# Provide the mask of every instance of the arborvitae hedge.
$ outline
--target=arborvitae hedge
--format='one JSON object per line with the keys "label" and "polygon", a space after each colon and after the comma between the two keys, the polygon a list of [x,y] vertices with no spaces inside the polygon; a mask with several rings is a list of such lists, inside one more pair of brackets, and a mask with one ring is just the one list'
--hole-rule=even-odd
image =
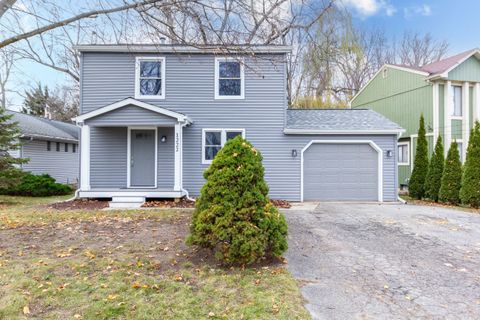
{"label": "arborvitae hedge", "polygon": [[270,202],[268,195],[268,187],[264,179],[264,170],[261,153],[250,144],[239,136],[227,142],[214,159],[213,162],[203,175],[206,181],[197,200],[194,214],[187,243],[201,246],[213,250],[217,258],[228,264],[250,264],[267,255],[280,256],[287,248],[287,225],[284,217]]}
{"label": "arborvitae hedge", "polygon": [[480,206],[480,125],[477,120],[474,127],[471,131],[464,169],[462,180],[462,186],[460,192],[460,196],[462,203],[477,208]]}
{"label": "arborvitae hedge", "polygon": [[462,174],[462,167],[457,144],[455,140],[451,145],[446,158],[439,194],[439,201],[446,203],[454,204],[455,205],[459,203],[460,199],[459,193],[460,193]]}
{"label": "arborvitae hedge", "polygon": [[426,137],[424,118],[422,113],[420,118],[415,158],[414,163],[414,167],[410,179],[408,187],[409,193],[410,196],[415,198],[420,199],[424,197],[425,190],[424,189],[425,181],[428,169],[428,143]]}
{"label": "arborvitae hedge", "polygon": [[424,188],[426,197],[434,201],[438,201],[438,195],[441,183],[444,167],[444,149],[442,140],[441,136],[438,136],[434,152],[431,158],[427,175]]}

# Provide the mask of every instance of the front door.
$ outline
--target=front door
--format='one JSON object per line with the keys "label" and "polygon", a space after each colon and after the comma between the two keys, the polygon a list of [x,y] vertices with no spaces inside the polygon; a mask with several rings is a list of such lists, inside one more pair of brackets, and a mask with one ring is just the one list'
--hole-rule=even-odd
{"label": "front door", "polygon": [[156,150],[155,145],[155,136],[156,130],[150,129],[132,129],[130,135],[131,133],[130,174],[130,187],[144,187],[153,188],[156,184],[156,172],[155,168],[156,164],[156,158],[155,154]]}

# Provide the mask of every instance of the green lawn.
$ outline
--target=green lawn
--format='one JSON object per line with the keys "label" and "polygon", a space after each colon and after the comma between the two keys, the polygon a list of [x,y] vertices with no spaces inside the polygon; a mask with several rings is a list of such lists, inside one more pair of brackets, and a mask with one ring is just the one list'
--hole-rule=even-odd
{"label": "green lawn", "polygon": [[0,197],[0,319],[36,318],[41,319],[272,319],[309,319],[296,282],[282,264],[265,264],[251,269],[233,268],[224,268],[217,264],[207,252],[186,246],[184,242],[190,219],[190,212],[178,210],[94,211],[53,210],[47,204],[60,198],[40,198]]}

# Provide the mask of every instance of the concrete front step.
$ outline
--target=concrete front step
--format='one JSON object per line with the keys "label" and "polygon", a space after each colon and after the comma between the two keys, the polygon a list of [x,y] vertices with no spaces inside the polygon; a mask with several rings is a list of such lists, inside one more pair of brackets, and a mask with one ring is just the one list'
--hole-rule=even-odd
{"label": "concrete front step", "polygon": [[141,196],[130,196],[127,195],[123,196],[113,196],[112,198],[112,202],[145,202],[146,198]]}
{"label": "concrete front step", "polygon": [[131,209],[140,208],[145,202],[145,197],[135,196],[115,196],[117,197],[112,197],[112,201],[109,202],[109,208]]}

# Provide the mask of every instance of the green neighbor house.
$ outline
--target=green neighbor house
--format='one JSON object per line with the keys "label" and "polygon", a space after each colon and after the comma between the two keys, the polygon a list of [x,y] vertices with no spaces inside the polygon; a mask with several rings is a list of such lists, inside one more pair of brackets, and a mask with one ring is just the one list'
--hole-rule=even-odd
{"label": "green neighbor house", "polygon": [[399,138],[397,157],[399,181],[400,187],[408,185],[408,180],[412,171],[420,114],[424,115],[430,154],[432,153],[437,137],[441,135],[445,145],[445,153],[449,152],[448,147],[453,140],[457,141],[461,157],[463,162],[468,144],[469,132],[475,120],[480,119],[480,49],[474,49],[419,67],[385,64],[350,101],[351,108],[368,108],[382,114],[406,130]]}

